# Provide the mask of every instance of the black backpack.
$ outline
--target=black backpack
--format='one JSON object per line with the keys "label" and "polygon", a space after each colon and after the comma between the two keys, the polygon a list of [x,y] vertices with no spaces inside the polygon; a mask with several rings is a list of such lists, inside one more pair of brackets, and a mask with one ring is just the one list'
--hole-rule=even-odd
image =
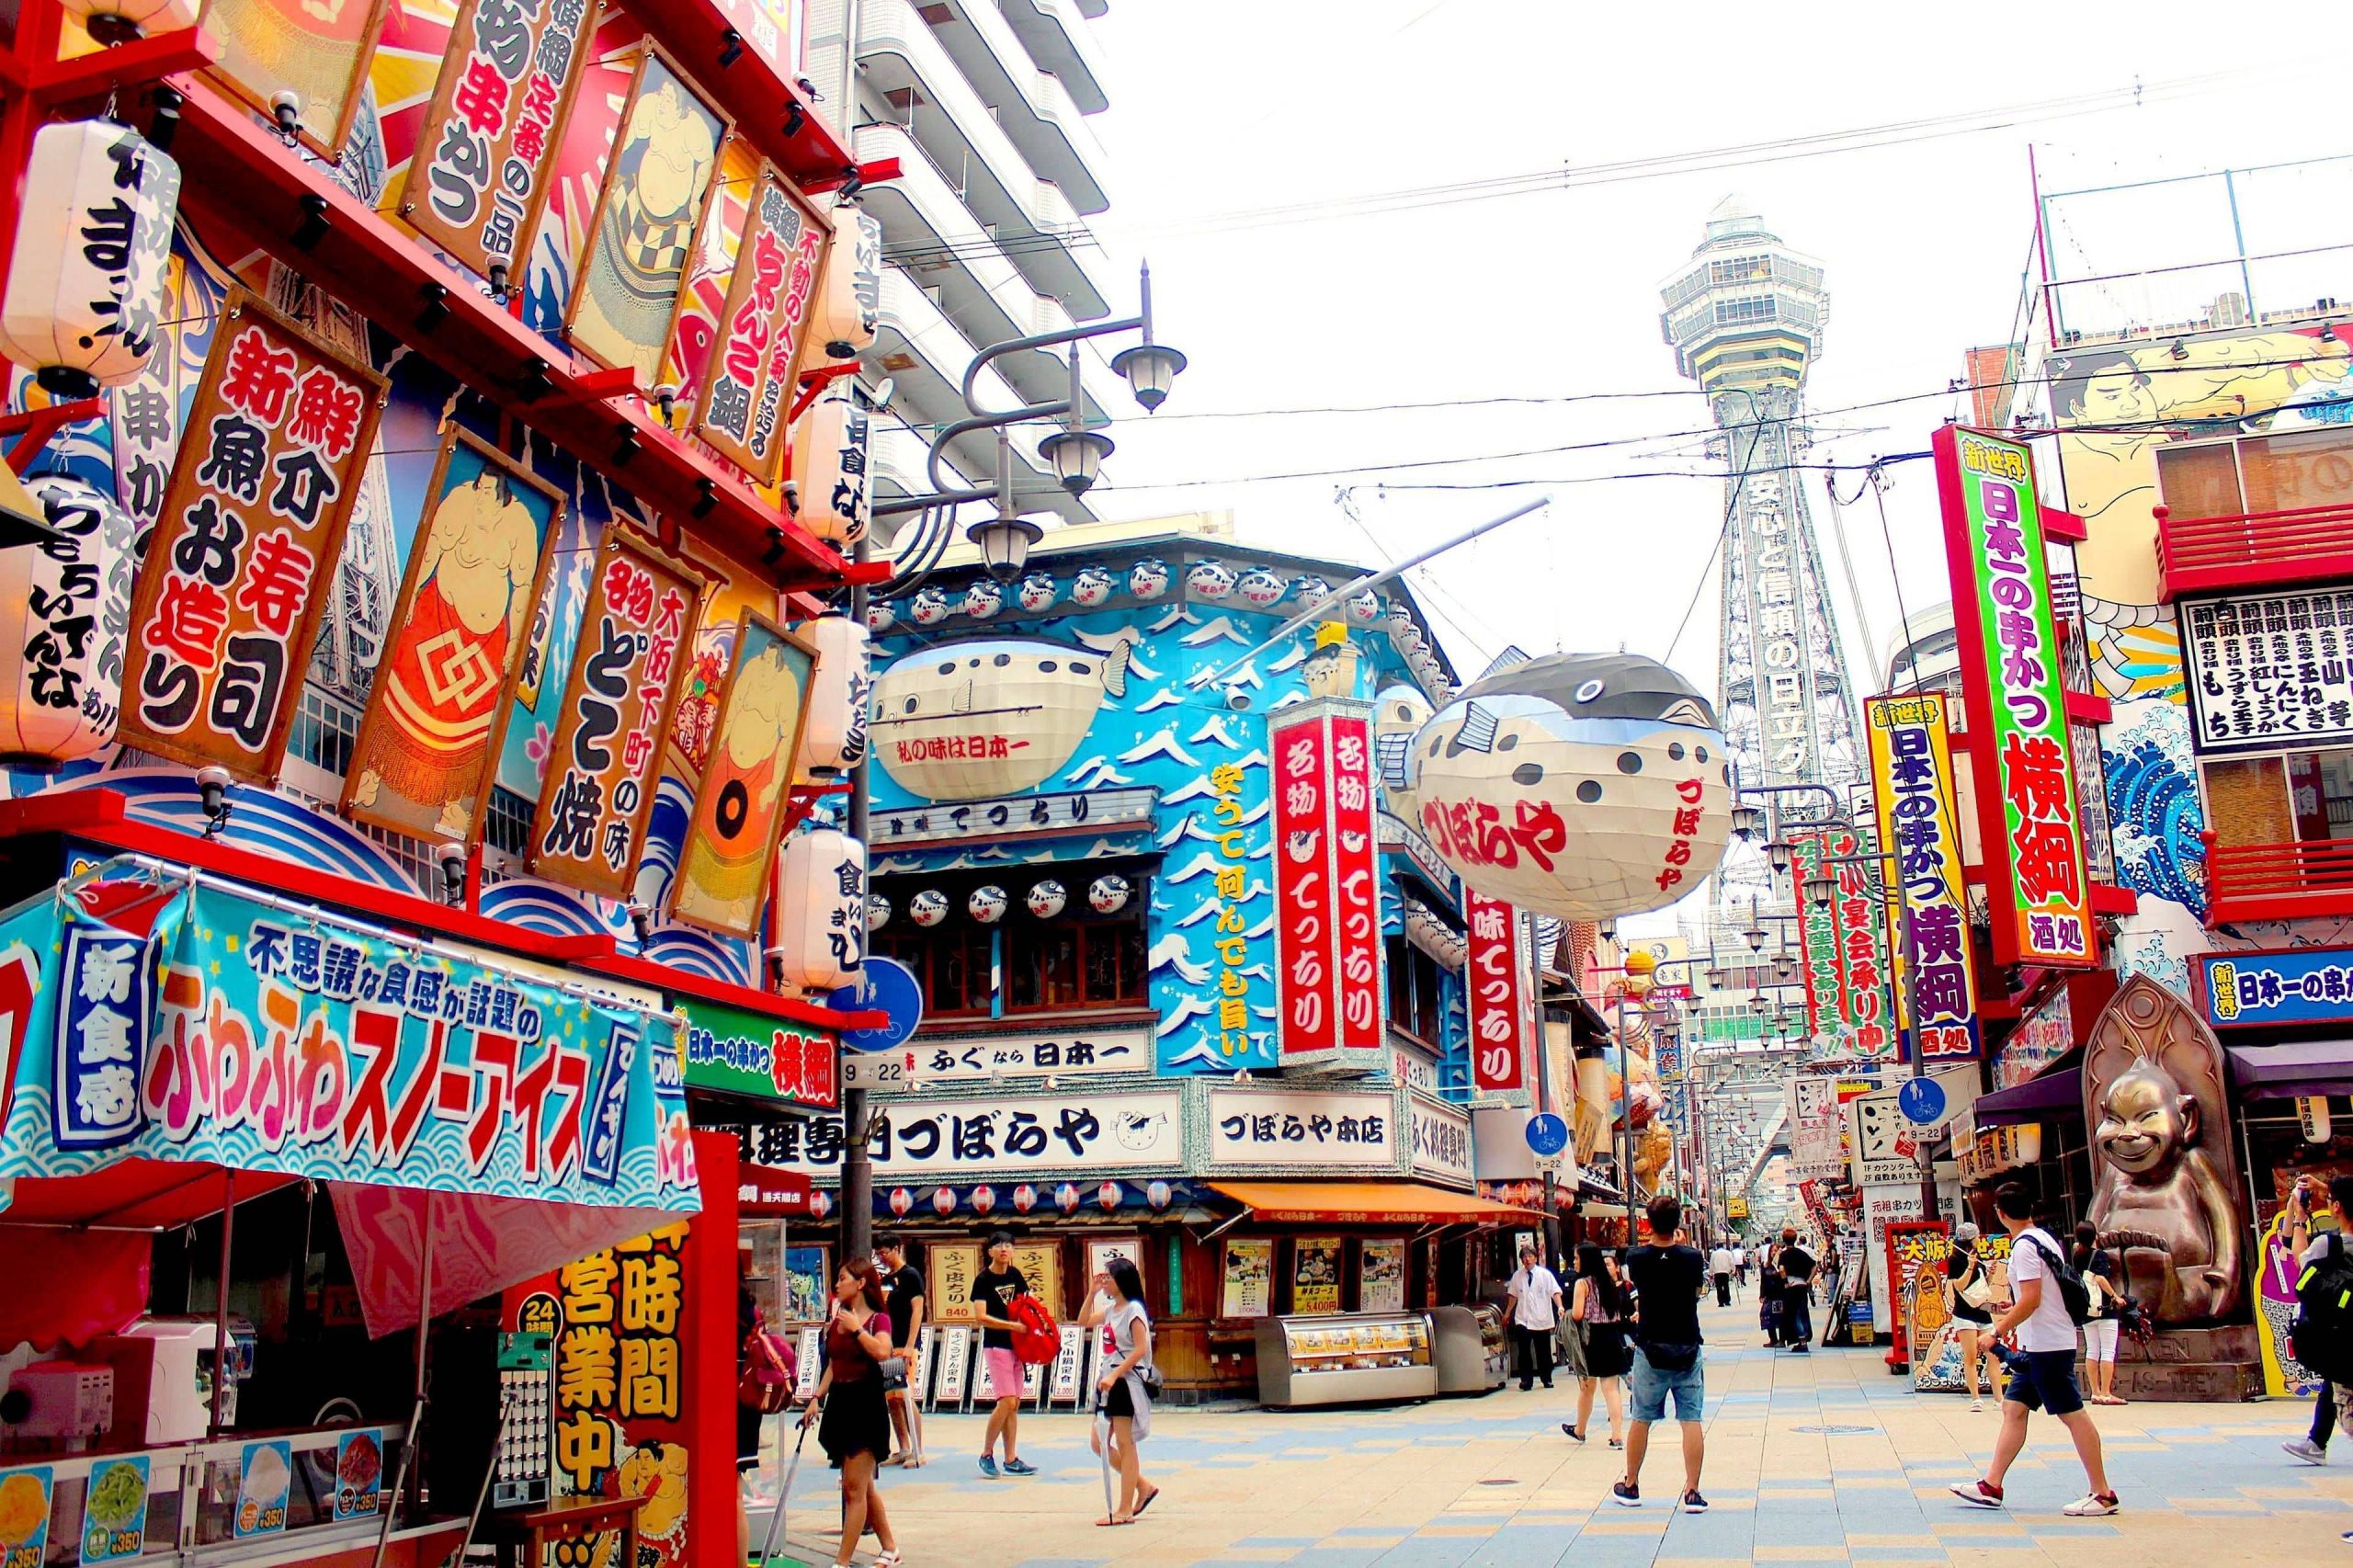
{"label": "black backpack", "polygon": [[2029,1244],[2043,1256],[2049,1276],[2058,1288],[2071,1323],[2080,1325],[2092,1320],[2089,1290],[2080,1274],[2050,1248],[2038,1240],[2029,1238]]}
{"label": "black backpack", "polygon": [[2305,1267],[2297,1284],[2298,1311],[2290,1330],[2291,1353],[2306,1369],[2333,1382],[2353,1382],[2353,1258],[2348,1258],[2340,1231],[2326,1233],[2328,1247],[2321,1261]]}

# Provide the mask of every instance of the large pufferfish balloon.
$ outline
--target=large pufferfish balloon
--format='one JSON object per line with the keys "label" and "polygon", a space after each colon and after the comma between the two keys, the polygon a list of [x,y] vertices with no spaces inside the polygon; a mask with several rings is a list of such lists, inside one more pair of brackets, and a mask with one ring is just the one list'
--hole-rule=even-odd
{"label": "large pufferfish balloon", "polygon": [[1554,654],[1519,664],[1472,684],[1415,733],[1402,791],[1437,853],[1475,891],[1529,911],[1575,920],[1608,919],[1665,907],[1693,891],[1719,862],[1730,835],[1731,790],[1727,749],[1711,706],[1681,676],[1655,660],[1626,653]]}

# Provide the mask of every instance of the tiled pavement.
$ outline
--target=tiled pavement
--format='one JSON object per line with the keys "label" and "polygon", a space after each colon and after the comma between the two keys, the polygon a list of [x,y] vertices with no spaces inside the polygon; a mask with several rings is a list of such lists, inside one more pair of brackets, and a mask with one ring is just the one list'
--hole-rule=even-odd
{"label": "tiled pavement", "polygon": [[[1574,1395],[1563,1388],[1367,1410],[1158,1414],[1145,1472],[1166,1491],[1132,1528],[1098,1529],[1104,1492],[1082,1417],[1024,1415],[1021,1451],[1044,1472],[1031,1479],[982,1479],[973,1464],[983,1417],[932,1415],[926,1426],[932,1463],[918,1471],[885,1471],[886,1495],[909,1568],[1212,1568],[1279,1562],[1307,1568],[1415,1568],[1869,1563],[2188,1565],[2353,1562],[2338,1533],[2353,1526],[2353,1450],[2326,1470],[2296,1466],[2277,1445],[2303,1430],[2310,1406],[2290,1402],[2231,1405],[2140,1404],[2096,1411],[2123,1513],[2107,1520],[2068,1521],[2059,1510],[2086,1489],[2063,1428],[2039,1416],[2008,1482],[2010,1506],[1998,1514],[1967,1508],[1944,1489],[1980,1473],[1999,1422],[1994,1406],[1972,1415],[1962,1396],[1916,1395],[1870,1350],[1774,1356],[1757,1346],[1753,1304],[1708,1310],[1707,1516],[1671,1513],[1681,1467],[1674,1424],[1654,1426],[1642,1510],[1619,1508],[1607,1494],[1620,1468],[1597,1404],[1594,1441],[1579,1448],[1558,1431]],[[838,1508],[813,1440],[795,1488],[790,1528],[802,1555]]]}

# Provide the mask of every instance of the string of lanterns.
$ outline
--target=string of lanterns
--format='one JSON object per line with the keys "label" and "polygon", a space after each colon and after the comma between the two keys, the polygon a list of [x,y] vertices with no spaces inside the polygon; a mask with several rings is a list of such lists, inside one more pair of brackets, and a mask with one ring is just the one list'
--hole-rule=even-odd
{"label": "string of lanterns", "polygon": [[[1099,915],[1115,915],[1127,907],[1134,894],[1131,880],[1118,873],[1107,873],[1093,880],[1086,889],[1087,906]],[[1023,900],[1025,907],[1039,920],[1051,920],[1061,915],[1067,905],[1068,892],[1063,882],[1048,878],[1030,885]],[[966,910],[972,919],[986,926],[999,923],[1010,906],[1006,888],[994,883],[975,887],[966,897]],[[951,908],[949,896],[937,888],[924,888],[908,897],[906,914],[915,926],[928,929],[945,921]],[[867,899],[867,923],[869,931],[883,929],[893,915],[889,898],[877,892]]]}
{"label": "string of lanterns", "polygon": [[[961,1196],[954,1187],[940,1185],[926,1196],[906,1186],[894,1187],[886,1197],[887,1207],[895,1217],[905,1218],[926,1201],[939,1217],[954,1214],[961,1203],[976,1215],[988,1215],[996,1210],[999,1197],[994,1185],[979,1185]],[[1076,1214],[1091,1195],[1075,1183],[1060,1183],[1051,1193],[1052,1206],[1065,1215]],[[1106,1180],[1092,1190],[1093,1200],[1105,1212],[1117,1211],[1130,1199],[1126,1183]],[[1042,1196],[1035,1186],[1025,1183],[1011,1187],[1007,1199],[1013,1214],[1027,1215],[1036,1210]],[[1143,1185],[1142,1193],[1145,1205],[1154,1212],[1167,1209],[1174,1200],[1175,1191],[1167,1181],[1154,1180]]]}

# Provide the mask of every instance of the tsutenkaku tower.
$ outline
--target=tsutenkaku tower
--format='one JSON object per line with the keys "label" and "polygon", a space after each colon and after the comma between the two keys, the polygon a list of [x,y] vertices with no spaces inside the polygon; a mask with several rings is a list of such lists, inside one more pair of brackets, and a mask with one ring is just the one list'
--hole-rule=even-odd
{"label": "tsutenkaku tower", "polygon": [[[1719,699],[1724,733],[1744,783],[1823,783],[1843,793],[1863,776],[1858,710],[1831,606],[1800,464],[1809,446],[1803,413],[1805,377],[1822,345],[1829,301],[1821,267],[1785,245],[1736,195],[1715,207],[1691,262],[1663,287],[1662,327],[1681,371],[1706,390],[1717,434],[1709,453],[1727,463]],[[1765,861],[1752,853],[1728,858],[1717,874],[1718,899],[1771,897]]]}

